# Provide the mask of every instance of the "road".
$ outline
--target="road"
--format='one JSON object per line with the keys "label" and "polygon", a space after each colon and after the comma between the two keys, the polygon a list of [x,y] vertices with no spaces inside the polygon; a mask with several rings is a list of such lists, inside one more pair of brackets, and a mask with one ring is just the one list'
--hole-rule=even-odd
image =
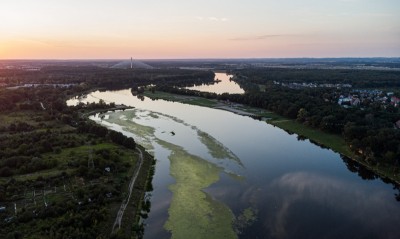
{"label": "road", "polygon": [[129,184],[128,191],[128,195],[126,199],[122,202],[113,226],[112,232],[114,232],[117,225],[119,230],[121,227],[122,219],[126,208],[129,203],[134,185],[137,177],[139,173],[143,163],[143,152],[140,150],[142,149],[137,148],[137,149],[139,152],[139,165],[137,166],[136,167]]}

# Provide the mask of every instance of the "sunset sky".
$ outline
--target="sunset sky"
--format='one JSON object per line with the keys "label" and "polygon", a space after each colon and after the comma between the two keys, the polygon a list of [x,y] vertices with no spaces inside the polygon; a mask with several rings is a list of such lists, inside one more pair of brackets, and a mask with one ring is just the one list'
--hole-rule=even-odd
{"label": "sunset sky", "polygon": [[400,0],[196,0],[52,0],[0,0],[0,59],[117,59],[133,57],[138,59],[153,58],[241,58],[304,57],[400,57]]}

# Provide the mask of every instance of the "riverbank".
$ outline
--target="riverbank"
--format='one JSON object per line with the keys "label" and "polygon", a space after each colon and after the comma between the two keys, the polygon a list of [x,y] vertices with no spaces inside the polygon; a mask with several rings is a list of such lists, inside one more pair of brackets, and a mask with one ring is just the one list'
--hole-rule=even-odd
{"label": "riverbank", "polygon": [[281,120],[271,120],[267,121],[267,122],[284,130],[290,133],[294,133],[300,136],[304,137],[308,139],[312,142],[316,144],[330,149],[359,163],[365,167],[379,176],[385,178],[389,179],[398,185],[400,185],[400,174],[396,174],[391,166],[382,165],[378,164],[374,165],[371,165],[359,156],[353,153],[348,146],[345,141],[340,135],[330,134],[321,131],[316,129],[311,128],[299,123],[294,120],[288,119],[283,119]]}
{"label": "riverbank", "polygon": [[[132,149],[130,154],[132,158],[136,158],[135,163],[129,170],[125,177],[131,177],[131,180],[126,182],[122,185],[122,194],[124,198],[121,204],[115,202],[110,208],[111,216],[108,221],[108,226],[112,225],[111,233],[110,237],[133,238],[141,238],[144,232],[144,226],[142,222],[142,219],[147,217],[147,215],[150,211],[149,198],[146,198],[146,193],[152,191],[152,182],[154,171],[155,160],[153,156],[149,154],[144,147],[136,143],[136,147],[133,154]],[[132,106],[127,106],[122,104],[103,108],[82,110],[80,117],[87,121],[89,116],[99,113],[101,114],[109,112],[123,111],[136,108]],[[108,232],[111,229],[107,228]]]}
{"label": "riverbank", "polygon": [[115,107],[111,107],[102,109],[98,109],[89,111],[85,111],[81,116],[83,118],[85,118],[92,115],[99,113],[113,112],[121,110],[123,111],[129,109],[133,109],[136,107],[121,105],[116,105]]}
{"label": "riverbank", "polygon": [[292,119],[286,118],[267,110],[234,103],[223,102],[213,99],[209,99],[193,96],[184,96],[163,92],[154,92],[146,91],[144,95],[154,100],[159,99],[178,102],[188,104],[203,106],[212,108],[226,110],[241,115],[259,118],[268,123],[284,130],[291,134],[294,133],[309,140],[313,143],[330,149],[361,164],[368,169],[381,177],[389,179],[400,186],[400,174],[396,174],[390,166],[382,165],[371,165],[352,152],[342,136],[339,135],[326,133],[317,129],[311,128],[299,123]]}

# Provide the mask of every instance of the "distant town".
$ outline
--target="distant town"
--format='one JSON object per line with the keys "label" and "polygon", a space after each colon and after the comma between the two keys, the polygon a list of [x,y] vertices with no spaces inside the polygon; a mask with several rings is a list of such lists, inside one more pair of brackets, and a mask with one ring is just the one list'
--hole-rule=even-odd
{"label": "distant town", "polygon": [[326,101],[336,102],[341,106],[345,108],[354,107],[365,107],[370,105],[374,103],[378,104],[385,109],[389,106],[398,107],[400,106],[400,98],[396,96],[394,92],[390,91],[385,91],[377,89],[352,89],[353,86],[350,84],[338,84],[320,83],[322,84],[305,82],[300,83],[296,82],[282,82],[274,81],[273,83],[280,86],[285,87],[292,89],[320,88],[327,88],[339,90],[335,94],[335,99],[331,100],[327,98],[323,99]]}

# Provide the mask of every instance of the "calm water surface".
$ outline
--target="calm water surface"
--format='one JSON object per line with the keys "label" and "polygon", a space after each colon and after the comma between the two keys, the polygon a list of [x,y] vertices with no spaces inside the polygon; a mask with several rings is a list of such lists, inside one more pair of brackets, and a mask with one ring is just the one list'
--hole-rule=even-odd
{"label": "calm water surface", "polygon": [[130,94],[130,89],[120,91],[94,92],[83,98],[71,100],[67,104],[103,100],[137,107],[135,109],[123,112],[107,113],[104,121],[98,116],[92,118],[100,123],[133,137],[147,148],[157,158],[156,171],[153,182],[154,188],[151,199],[152,207],[146,223],[145,238],[336,238],[400,238],[400,204],[395,198],[396,191],[392,185],[384,183],[381,179],[364,180],[357,174],[362,174],[364,178],[373,178],[369,172],[358,168],[358,165],[344,160],[336,153],[319,147],[306,140],[302,141],[280,129],[261,121],[219,110],[159,100],[153,101],[147,98],[143,102]]}
{"label": "calm water surface", "polygon": [[225,73],[215,73],[215,83],[210,85],[204,84],[199,86],[187,87],[186,88],[191,90],[195,90],[204,92],[208,92],[220,94],[224,93],[235,94],[243,94],[244,90],[235,82],[230,79],[234,76]]}

